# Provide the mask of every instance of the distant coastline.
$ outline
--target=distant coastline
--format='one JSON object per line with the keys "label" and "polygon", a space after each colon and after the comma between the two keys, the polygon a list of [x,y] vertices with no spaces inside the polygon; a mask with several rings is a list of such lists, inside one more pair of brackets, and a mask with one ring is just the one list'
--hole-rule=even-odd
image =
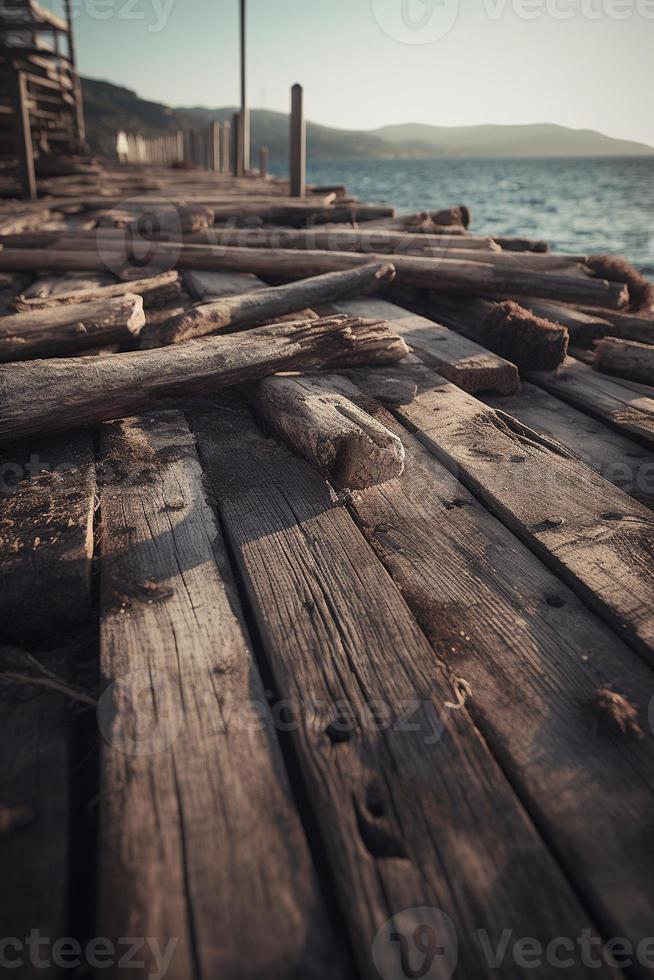
{"label": "distant coastline", "polygon": [[[592,130],[576,130],[549,123],[511,126],[485,125],[466,127],[441,127],[410,123],[387,126],[372,131],[356,131],[331,128],[309,122],[307,126],[309,157],[315,160],[377,160],[552,159],[588,157],[654,157],[654,148],[641,143],[613,138]],[[181,129],[205,128],[212,119],[221,122],[230,119],[236,107],[212,109],[204,107],[174,108],[142,99],[131,90],[100,80],[82,79],[88,133],[92,150],[109,155],[114,152],[116,132],[121,129],[152,136]],[[254,108],[251,123],[253,152],[262,144],[269,146],[271,160],[285,161],[288,156],[288,116],[282,113]]]}

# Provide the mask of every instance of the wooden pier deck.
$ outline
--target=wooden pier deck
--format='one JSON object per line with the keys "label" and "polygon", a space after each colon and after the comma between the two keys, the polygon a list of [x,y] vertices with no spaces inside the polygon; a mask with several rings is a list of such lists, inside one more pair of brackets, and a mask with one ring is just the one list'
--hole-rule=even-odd
{"label": "wooden pier deck", "polygon": [[[272,429],[250,389],[207,390],[151,403],[139,414],[1,445],[0,686],[0,938],[16,977],[69,976],[73,960],[103,976],[165,976],[171,980],[481,978],[653,976],[654,844],[649,817],[654,803],[654,389],[599,374],[572,357],[556,372],[518,372],[508,359],[405,309],[392,289],[384,297],[341,300],[329,309],[388,320],[415,352],[396,364],[347,369],[352,400],[402,441],[406,460],[402,475],[362,490],[336,489]],[[339,190],[321,189],[294,203],[283,184],[197,172],[126,169],[49,180],[38,204],[0,206],[5,312],[10,315],[16,291],[36,297],[116,281],[117,267],[99,229],[142,198],[220,208],[224,218],[246,228],[382,218]],[[170,316],[194,302],[262,288],[253,271],[207,268],[206,258],[184,268],[184,293],[165,308]],[[36,247],[105,257],[107,266],[50,275],[47,262],[28,274],[9,268],[22,234]],[[38,969],[28,939],[35,929],[44,942]]]}

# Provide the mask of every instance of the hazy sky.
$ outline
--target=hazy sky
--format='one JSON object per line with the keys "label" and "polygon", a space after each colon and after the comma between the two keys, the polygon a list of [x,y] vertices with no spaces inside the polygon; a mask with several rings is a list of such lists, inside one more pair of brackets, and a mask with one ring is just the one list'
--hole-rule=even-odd
{"label": "hazy sky", "polygon": [[[349,128],[372,128],[389,123],[414,121],[440,125],[488,123],[557,122],[572,127],[597,129],[611,135],[654,143],[654,0],[291,0],[289,0],[248,0],[249,36],[249,98],[252,106],[287,111],[291,83],[304,83],[307,117],[316,122]],[[73,0],[80,67],[83,74],[124,84],[145,97],[173,105],[229,105],[238,100],[238,0]],[[57,10],[62,0],[47,0],[46,5]]]}

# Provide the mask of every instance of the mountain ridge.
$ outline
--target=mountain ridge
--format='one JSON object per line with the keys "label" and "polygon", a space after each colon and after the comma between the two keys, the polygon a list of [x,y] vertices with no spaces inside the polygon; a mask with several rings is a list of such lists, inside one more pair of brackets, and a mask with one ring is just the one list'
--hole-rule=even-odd
{"label": "mountain ridge", "polygon": [[[593,130],[578,130],[551,123],[507,125],[485,124],[475,126],[445,127],[419,123],[392,124],[372,130],[339,129],[307,122],[308,155],[310,159],[426,159],[582,157],[654,156],[654,148],[635,141],[616,139]],[[237,107],[173,107],[140,98],[133,90],[101,80],[82,78],[88,137],[93,152],[113,155],[117,130],[140,133],[145,136],[155,136],[180,129],[203,128],[214,120],[222,123],[231,118]],[[288,114],[256,108],[252,113],[251,128],[254,160],[261,144],[269,145],[271,160],[283,161],[288,159]]]}

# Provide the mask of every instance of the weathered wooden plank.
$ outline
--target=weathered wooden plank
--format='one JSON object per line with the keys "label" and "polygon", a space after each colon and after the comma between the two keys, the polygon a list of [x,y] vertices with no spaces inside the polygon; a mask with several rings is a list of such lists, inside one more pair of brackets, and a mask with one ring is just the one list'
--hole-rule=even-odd
{"label": "weathered wooden plank", "polygon": [[191,293],[196,299],[207,301],[215,298],[267,288],[264,282],[252,274],[224,271],[212,271],[186,270],[183,274],[184,282]]}
{"label": "weathered wooden plank", "polygon": [[[3,948],[3,972],[24,980],[38,976],[51,980],[61,974],[52,962],[37,970],[30,964],[32,950],[26,945],[32,930],[54,942],[67,934],[67,893],[69,882],[69,744],[73,719],[67,698],[51,690],[3,683],[0,687],[0,818],[4,826],[0,833],[0,862],[2,869],[2,886],[0,890],[0,918],[3,940],[10,940]],[[0,672],[10,671],[37,675],[20,651],[0,647]],[[49,667],[54,666],[52,658],[48,658]]]}
{"label": "weathered wooden plank", "polygon": [[397,415],[437,457],[513,531],[648,661],[654,664],[654,579],[651,566],[654,547],[654,523],[650,510],[602,479],[556,442],[552,444],[507,415],[495,411],[425,368],[418,382],[418,396],[409,404],[396,407]]}
{"label": "weathered wooden plank", "polygon": [[538,433],[559,442],[602,476],[606,480],[647,506],[654,509],[654,454],[596,419],[529,383],[524,383],[521,394],[513,396],[482,396],[483,402],[514,417]]}
{"label": "weathered wooden plank", "polygon": [[529,379],[549,392],[615,427],[625,435],[635,439],[650,448],[654,448],[654,388],[635,382],[603,376],[586,364],[569,357],[555,373],[538,372],[528,375]]}
{"label": "weathered wooden plank", "polygon": [[610,337],[597,341],[595,348],[593,366],[595,370],[651,386],[654,384],[654,345]]}
{"label": "weathered wooden plank", "polygon": [[[169,412],[103,426],[102,451],[101,663],[109,688],[101,700],[99,718],[106,740],[103,753],[100,934],[110,937],[135,936],[156,937],[164,951],[174,936],[177,940],[166,976],[173,979],[307,976],[341,976],[339,949],[327,923],[298,814],[291,797],[267,701],[242,618],[223,541],[206,500],[193,439],[181,414]],[[146,973],[155,967],[145,949]]]}
{"label": "weathered wooden plank", "polygon": [[[547,839],[607,935],[628,937],[635,947],[650,934],[654,842],[642,815],[651,809],[654,790],[654,742],[647,724],[647,703],[654,678],[651,669],[584,607],[583,603],[465,489],[414,437],[368,398],[358,403],[403,440],[407,462],[403,476],[351,497],[350,511],[390,573],[435,649],[469,688],[468,701],[475,721]],[[646,741],[605,735],[593,718],[592,706],[597,690],[609,685],[635,704]],[[348,387],[335,380],[333,384],[355,399]]]}
{"label": "weathered wooden plank", "polygon": [[[193,425],[203,458],[278,687],[293,720],[293,742],[319,826],[362,976],[400,976],[399,944],[387,938],[402,911],[430,907],[448,915],[460,938],[457,978],[496,976],[479,947],[478,929],[487,929],[495,941],[507,925],[521,935],[574,935],[587,919],[465,711],[450,709],[456,698],[456,678],[427,642],[396,587],[343,508],[336,503],[319,475],[304,461],[262,435],[232,399],[229,407],[193,414]],[[453,968],[454,947],[449,936],[443,952],[448,968]],[[524,977],[523,971],[514,963],[505,965],[503,977]],[[374,937],[391,916],[397,917],[371,949]],[[535,900],[533,880],[539,880],[539,899]]]}
{"label": "weathered wooden plank", "polygon": [[409,312],[401,307],[376,298],[340,301],[332,307],[340,312],[359,311],[348,315],[381,316],[393,323],[393,328],[425,363],[438,370],[441,375],[469,392],[494,391],[507,394],[519,390],[520,382],[517,368],[508,361],[436,322]]}
{"label": "weathered wooden plank", "polygon": [[33,637],[48,637],[50,633],[85,621],[91,614],[91,565],[93,546],[93,519],[95,499],[95,474],[92,442],[89,433],[77,432],[71,435],[4,446],[0,458],[0,629],[5,641],[10,638],[22,643]]}

